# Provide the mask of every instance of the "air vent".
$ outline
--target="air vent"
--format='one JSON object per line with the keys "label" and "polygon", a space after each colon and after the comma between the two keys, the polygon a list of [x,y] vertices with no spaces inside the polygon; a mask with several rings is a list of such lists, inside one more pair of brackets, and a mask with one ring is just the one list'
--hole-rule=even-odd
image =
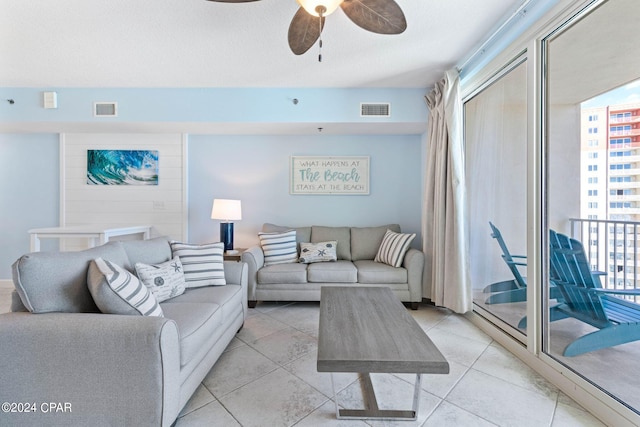
{"label": "air vent", "polygon": [[361,117],[390,117],[390,103],[361,103]]}
{"label": "air vent", "polygon": [[94,102],[94,117],[117,117],[117,102]]}

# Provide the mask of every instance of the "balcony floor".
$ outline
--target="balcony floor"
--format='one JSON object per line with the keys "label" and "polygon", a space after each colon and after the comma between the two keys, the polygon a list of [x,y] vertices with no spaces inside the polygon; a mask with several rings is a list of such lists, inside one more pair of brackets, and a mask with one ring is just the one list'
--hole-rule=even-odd
{"label": "balcony floor", "polygon": [[[633,374],[636,370],[636,362],[640,356],[640,341],[634,342],[596,351],[573,357],[566,357],[562,356],[565,347],[575,339],[597,329],[587,324],[575,319],[568,318],[550,323],[550,355],[569,368],[583,376],[626,404],[640,411],[640,380],[638,376]],[[526,314],[526,302],[495,304],[490,305],[483,303],[489,294],[477,290],[474,294],[474,303],[498,317],[516,329],[519,321]]]}

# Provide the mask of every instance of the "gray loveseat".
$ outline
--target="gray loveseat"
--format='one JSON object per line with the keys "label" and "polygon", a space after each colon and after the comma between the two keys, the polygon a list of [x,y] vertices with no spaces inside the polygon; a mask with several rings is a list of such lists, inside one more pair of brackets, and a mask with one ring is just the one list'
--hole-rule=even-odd
{"label": "gray loveseat", "polygon": [[242,253],[242,261],[248,265],[248,285],[249,307],[255,307],[257,301],[319,301],[321,286],[388,286],[400,300],[411,305],[414,310],[422,300],[422,280],[424,261],[424,253],[412,247],[407,251],[401,266],[395,267],[374,261],[386,231],[390,230],[399,233],[401,228],[397,223],[375,227],[331,227],[321,226],[299,227],[287,227],[266,223],[261,230],[267,233],[275,233],[296,230],[296,240],[299,246],[303,242],[317,243],[327,241],[337,241],[337,261],[306,264],[297,262],[269,265],[265,265],[265,256],[261,246],[254,246]]}
{"label": "gray loveseat", "polygon": [[87,275],[90,261],[99,257],[132,271],[135,263],[157,264],[171,259],[171,247],[165,237],[141,241],[113,242],[80,252],[40,252],[24,255],[13,265],[14,283],[18,292],[14,292],[11,313],[0,315],[0,402],[15,402],[15,412],[0,412],[0,425],[51,425],[170,426],[206,375],[242,326],[247,313],[247,266],[238,262],[223,262],[226,285],[189,288],[181,295],[160,303],[164,317],[155,317],[100,313],[87,289]]}

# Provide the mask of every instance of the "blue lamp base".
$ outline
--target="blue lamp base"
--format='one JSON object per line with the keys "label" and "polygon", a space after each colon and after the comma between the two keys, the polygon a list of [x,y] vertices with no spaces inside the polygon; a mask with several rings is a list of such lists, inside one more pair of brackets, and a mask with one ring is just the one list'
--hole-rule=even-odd
{"label": "blue lamp base", "polygon": [[220,222],[220,241],[224,243],[224,247],[225,251],[233,250],[234,232],[234,224],[230,222]]}

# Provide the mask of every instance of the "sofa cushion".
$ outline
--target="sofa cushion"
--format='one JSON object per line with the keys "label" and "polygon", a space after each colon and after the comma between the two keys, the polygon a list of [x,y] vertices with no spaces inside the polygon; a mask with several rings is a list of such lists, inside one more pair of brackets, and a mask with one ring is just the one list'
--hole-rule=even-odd
{"label": "sofa cushion", "polygon": [[396,233],[387,229],[377,254],[374,261],[384,263],[396,267],[400,267],[404,259],[404,256],[409,248],[411,243],[416,236],[416,233],[408,234]]}
{"label": "sofa cushion", "polygon": [[264,266],[286,263],[293,263],[298,261],[298,254],[296,244],[296,230],[290,230],[285,232],[276,232],[270,233],[262,232],[258,233],[260,244],[264,254]]}
{"label": "sofa cushion", "polygon": [[351,247],[350,243],[351,239],[350,231],[350,227],[336,227],[312,226],[311,230],[311,242],[316,243],[328,241],[337,241],[337,260],[351,260]]}
{"label": "sofa cushion", "polygon": [[11,292],[11,302],[10,311],[13,312],[28,312],[28,310],[24,305],[21,300],[19,295],[15,289]]}
{"label": "sofa cushion", "polygon": [[121,243],[115,241],[90,249],[73,252],[36,252],[24,255],[17,260],[12,266],[13,274],[13,281],[23,303],[28,310],[34,313],[59,312],[99,312],[87,287],[87,272],[90,262],[94,259],[99,257],[119,265],[124,265],[128,263],[127,255]]}
{"label": "sofa cushion", "polygon": [[397,268],[371,260],[361,260],[357,261],[354,261],[358,271],[358,283],[363,284],[406,284],[408,281],[408,273],[406,269],[402,267]]}
{"label": "sofa cushion", "polygon": [[184,294],[168,300],[163,303],[162,306],[166,308],[167,304],[180,303],[215,303],[221,307],[223,319],[228,320],[242,305],[243,294],[241,285],[231,284],[224,286],[217,286],[196,288],[188,289]]}
{"label": "sofa cushion", "polygon": [[166,302],[161,305],[164,311],[165,317],[175,321],[178,327],[180,344],[180,362],[181,366],[187,365],[202,349],[203,344],[222,326],[222,312],[219,305],[214,303],[190,303]]}
{"label": "sofa cushion", "polygon": [[356,283],[358,276],[356,267],[352,262],[343,260],[336,261],[338,262],[309,264],[307,270],[308,281],[316,283]]}
{"label": "sofa cushion", "polygon": [[337,260],[336,250],[337,242],[335,241],[327,241],[329,242],[311,243],[300,243],[300,255],[299,262],[303,263],[328,262]]}
{"label": "sofa cushion", "polygon": [[143,283],[154,295],[159,302],[181,295],[185,290],[185,281],[182,264],[179,257],[175,256],[172,260],[157,264],[146,264],[139,262],[135,264],[135,270],[138,277]]}
{"label": "sofa cushion", "polygon": [[305,242],[311,242],[311,227],[293,227],[281,226],[269,223],[264,223],[261,231],[269,233],[278,232],[283,232],[291,230],[296,230],[296,238],[298,253],[300,243]]}
{"label": "sofa cushion", "polygon": [[172,241],[170,243],[173,256],[179,256],[183,266],[186,288],[214,285],[215,286],[226,284],[223,261],[224,243],[213,243],[200,245],[183,243]]}
{"label": "sofa cushion", "polygon": [[262,267],[257,273],[257,282],[260,284],[277,284],[281,283],[294,284],[307,283],[307,265],[298,263],[289,263],[285,264],[278,264]]}
{"label": "sofa cushion", "polygon": [[387,230],[388,229],[395,232],[401,232],[399,224],[388,224],[388,225],[376,227],[351,227],[351,261],[362,260],[373,260],[377,253],[383,238]]}
{"label": "sofa cushion", "polygon": [[96,304],[102,313],[115,314],[152,316],[163,317],[163,312],[152,292],[131,273],[122,267],[101,258],[97,258],[90,263],[87,275],[87,282],[88,288]]}
{"label": "sofa cushion", "polygon": [[168,237],[164,236],[146,240],[137,240],[121,241],[122,245],[127,254],[129,263],[123,266],[133,272],[136,263],[153,264],[163,263],[172,259],[172,255]]}

